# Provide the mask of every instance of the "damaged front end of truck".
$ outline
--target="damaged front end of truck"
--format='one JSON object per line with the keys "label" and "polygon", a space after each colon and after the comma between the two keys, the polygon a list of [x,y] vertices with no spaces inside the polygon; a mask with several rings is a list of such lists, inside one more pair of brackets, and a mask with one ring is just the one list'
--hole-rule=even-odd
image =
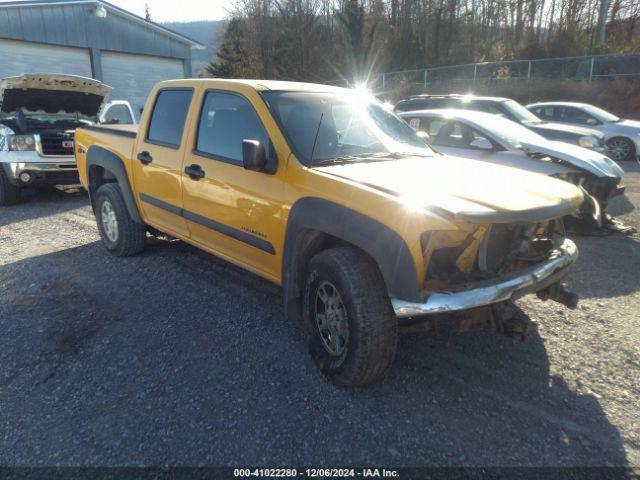
{"label": "damaged front end of truck", "polygon": [[415,300],[391,295],[391,302],[396,315],[405,324],[415,321],[426,323],[432,318],[445,315],[468,319],[473,311],[510,303],[525,295],[535,293],[543,300],[554,300],[570,308],[576,308],[578,299],[561,283],[578,257],[577,246],[566,237],[563,218],[574,213],[584,201],[583,193],[574,185],[539,174],[442,155],[429,160],[417,159],[362,165],[327,166],[323,170],[395,196],[409,213],[401,228],[417,232],[423,268],[418,270],[420,293]]}
{"label": "damaged front end of truck", "polygon": [[511,217],[504,216],[491,223],[477,223],[477,218],[469,218],[469,222],[458,223],[458,231],[436,231],[423,234],[421,241],[426,269],[423,294],[424,302],[410,302],[393,299],[392,304],[396,314],[405,330],[431,330],[443,319],[462,330],[487,328],[523,340],[529,337],[535,325],[513,302],[526,295],[535,293],[543,301],[552,300],[572,309],[577,308],[578,298],[562,281],[578,257],[578,248],[566,235],[563,221],[560,216],[549,220],[522,221],[520,214]]}
{"label": "damaged front end of truck", "polygon": [[566,289],[560,282],[568,273],[578,254],[575,244],[565,237],[562,219],[554,219],[549,221],[526,223],[510,222],[475,225],[471,224],[455,232],[431,232],[423,235],[424,254],[426,269],[425,287],[423,293],[425,301],[420,303],[410,302],[394,299],[392,303],[397,316],[401,318],[457,312],[517,299],[529,293],[537,293],[540,298],[554,300],[570,308],[576,308],[578,298]]}

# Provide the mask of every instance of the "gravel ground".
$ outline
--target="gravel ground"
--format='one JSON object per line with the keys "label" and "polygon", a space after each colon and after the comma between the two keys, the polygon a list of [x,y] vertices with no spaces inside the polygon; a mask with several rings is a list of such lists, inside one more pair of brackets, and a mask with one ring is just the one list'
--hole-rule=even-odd
{"label": "gravel ground", "polygon": [[[402,335],[396,360],[386,381],[366,389],[348,390],[328,385],[316,371],[302,343],[300,326],[284,321],[279,288],[180,242],[156,241],[139,257],[114,259],[100,245],[94,219],[84,194],[40,193],[18,206],[0,209],[0,427],[0,465],[185,466],[377,465],[566,466],[640,465],[640,236],[578,237],[581,257],[569,281],[583,300],[576,311],[527,297],[519,305],[538,324],[538,333],[525,343],[487,332],[452,333],[443,331]],[[640,166],[626,164],[628,195],[612,204],[612,211],[624,221],[640,229]]]}

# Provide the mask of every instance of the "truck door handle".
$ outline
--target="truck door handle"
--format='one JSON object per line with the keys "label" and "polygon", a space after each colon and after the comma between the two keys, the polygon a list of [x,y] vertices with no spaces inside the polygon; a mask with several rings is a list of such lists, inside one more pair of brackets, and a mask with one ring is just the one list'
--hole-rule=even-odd
{"label": "truck door handle", "polygon": [[185,173],[188,174],[191,179],[196,181],[204,177],[205,173],[202,169],[200,165],[193,164],[185,168]]}
{"label": "truck door handle", "polygon": [[148,151],[144,151],[139,153],[138,152],[137,158],[143,165],[147,165],[152,162],[153,158],[152,157]]}

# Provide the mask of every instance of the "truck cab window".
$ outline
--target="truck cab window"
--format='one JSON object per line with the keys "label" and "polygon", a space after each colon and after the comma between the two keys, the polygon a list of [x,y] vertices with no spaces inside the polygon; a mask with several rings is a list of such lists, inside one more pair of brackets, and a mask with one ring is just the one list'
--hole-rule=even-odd
{"label": "truck cab window", "polygon": [[225,160],[233,163],[242,164],[242,148],[243,140],[257,140],[269,151],[269,141],[268,136],[256,112],[246,99],[238,95],[216,91],[211,91],[206,94],[200,116],[196,144],[196,153],[201,153],[221,160]]}
{"label": "truck cab window", "polygon": [[172,148],[179,148],[183,132],[186,117],[192,97],[192,90],[174,89],[167,89],[158,93],[150,121],[147,137],[148,142]]}

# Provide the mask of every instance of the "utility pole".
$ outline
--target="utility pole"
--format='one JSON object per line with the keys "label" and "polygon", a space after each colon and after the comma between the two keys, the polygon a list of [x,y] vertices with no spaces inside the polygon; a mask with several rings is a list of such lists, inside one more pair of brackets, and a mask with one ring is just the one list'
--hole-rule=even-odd
{"label": "utility pole", "polygon": [[609,6],[609,0],[601,0],[601,6],[599,14],[598,24],[599,38],[599,46],[601,47],[605,44],[606,30],[606,23]]}

